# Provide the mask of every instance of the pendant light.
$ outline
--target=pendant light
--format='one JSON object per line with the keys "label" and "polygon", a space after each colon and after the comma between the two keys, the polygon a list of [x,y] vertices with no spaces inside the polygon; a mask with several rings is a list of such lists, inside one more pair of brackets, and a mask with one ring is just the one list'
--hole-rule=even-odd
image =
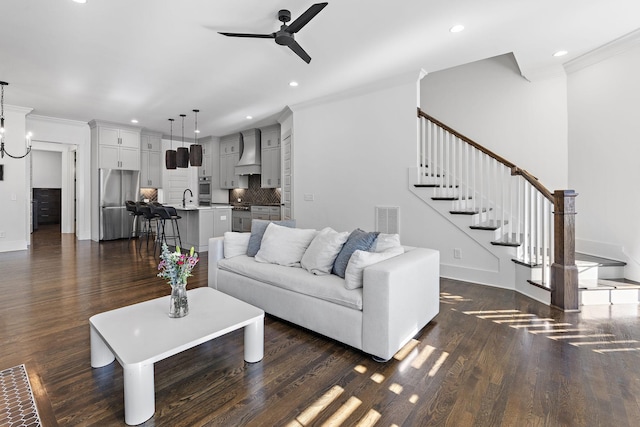
{"label": "pendant light", "polygon": [[184,147],[184,120],[186,116],[185,114],[179,114],[182,119],[182,147],[177,148],[177,168],[187,168],[189,165],[189,152],[188,148]]}
{"label": "pendant light", "polygon": [[199,132],[197,119],[197,115],[199,111],[197,108],[192,111],[195,113],[195,125],[194,136],[195,142],[190,146],[189,153],[189,158],[191,166],[197,167],[202,166],[203,152],[202,145],[198,144],[197,138]]}
{"label": "pendant light", "polygon": [[[165,157],[165,163],[166,169],[170,170],[172,169],[176,169],[177,163],[177,154],[176,150],[170,149],[169,148],[166,152]],[[172,136],[172,127],[174,119],[172,118],[168,119],[170,122],[171,132],[170,136],[171,146],[173,141]]]}

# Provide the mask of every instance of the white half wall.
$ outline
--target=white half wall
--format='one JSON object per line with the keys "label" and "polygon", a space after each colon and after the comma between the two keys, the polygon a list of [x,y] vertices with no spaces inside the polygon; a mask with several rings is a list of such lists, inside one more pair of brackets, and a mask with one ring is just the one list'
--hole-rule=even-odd
{"label": "white half wall", "polygon": [[624,277],[640,282],[640,223],[638,219],[640,207],[640,198],[636,197],[635,188],[640,181],[640,121],[638,117],[638,99],[640,92],[640,46],[636,43],[621,51],[614,45],[615,55],[611,56],[601,51],[582,61],[587,65],[573,64],[568,75],[569,121],[569,185],[578,192],[576,223],[576,245],[579,250],[596,255],[627,261]]}
{"label": "white half wall", "polygon": [[428,74],[421,82],[421,107],[423,111],[536,176],[544,186],[551,191],[568,188],[568,125],[566,77],[562,76],[534,82],[529,82],[522,77],[513,55],[507,54]]}

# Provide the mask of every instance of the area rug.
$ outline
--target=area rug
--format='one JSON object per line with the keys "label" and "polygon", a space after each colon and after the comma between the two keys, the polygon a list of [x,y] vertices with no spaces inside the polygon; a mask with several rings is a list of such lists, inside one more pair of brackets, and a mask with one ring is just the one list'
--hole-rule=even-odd
{"label": "area rug", "polygon": [[41,427],[41,421],[37,411],[31,386],[24,364],[0,371],[0,426],[23,427]]}

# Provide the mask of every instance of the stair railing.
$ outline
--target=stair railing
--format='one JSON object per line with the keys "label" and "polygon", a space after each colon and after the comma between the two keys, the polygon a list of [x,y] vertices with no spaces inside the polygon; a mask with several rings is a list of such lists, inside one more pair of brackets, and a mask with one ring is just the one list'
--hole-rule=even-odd
{"label": "stair railing", "polygon": [[561,254],[556,258],[554,251],[558,246],[554,234],[554,204],[557,198],[533,175],[418,109],[420,139],[418,167],[420,184],[436,184],[433,197],[453,201],[452,213],[477,213],[474,227],[502,230],[502,236],[490,243],[497,245],[513,246],[517,248],[516,262],[532,266],[541,266],[541,285],[553,289],[551,267],[553,260],[560,259],[571,262],[575,254]]}

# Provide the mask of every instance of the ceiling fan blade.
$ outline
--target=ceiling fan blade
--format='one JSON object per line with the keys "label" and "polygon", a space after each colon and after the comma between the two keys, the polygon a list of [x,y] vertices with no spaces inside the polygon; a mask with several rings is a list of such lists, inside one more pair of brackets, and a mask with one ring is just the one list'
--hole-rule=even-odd
{"label": "ceiling fan blade", "polygon": [[318,3],[313,5],[286,28],[286,31],[290,33],[296,33],[302,28],[314,17],[325,7],[329,4],[325,2],[323,3]]}
{"label": "ceiling fan blade", "polygon": [[311,60],[311,58],[301,46],[295,41],[294,41],[288,45],[289,48],[301,58],[308,64]]}
{"label": "ceiling fan blade", "polygon": [[235,33],[219,32],[219,34],[231,37],[235,37],[254,38],[275,38],[275,33],[267,34],[255,34],[239,33]]}

